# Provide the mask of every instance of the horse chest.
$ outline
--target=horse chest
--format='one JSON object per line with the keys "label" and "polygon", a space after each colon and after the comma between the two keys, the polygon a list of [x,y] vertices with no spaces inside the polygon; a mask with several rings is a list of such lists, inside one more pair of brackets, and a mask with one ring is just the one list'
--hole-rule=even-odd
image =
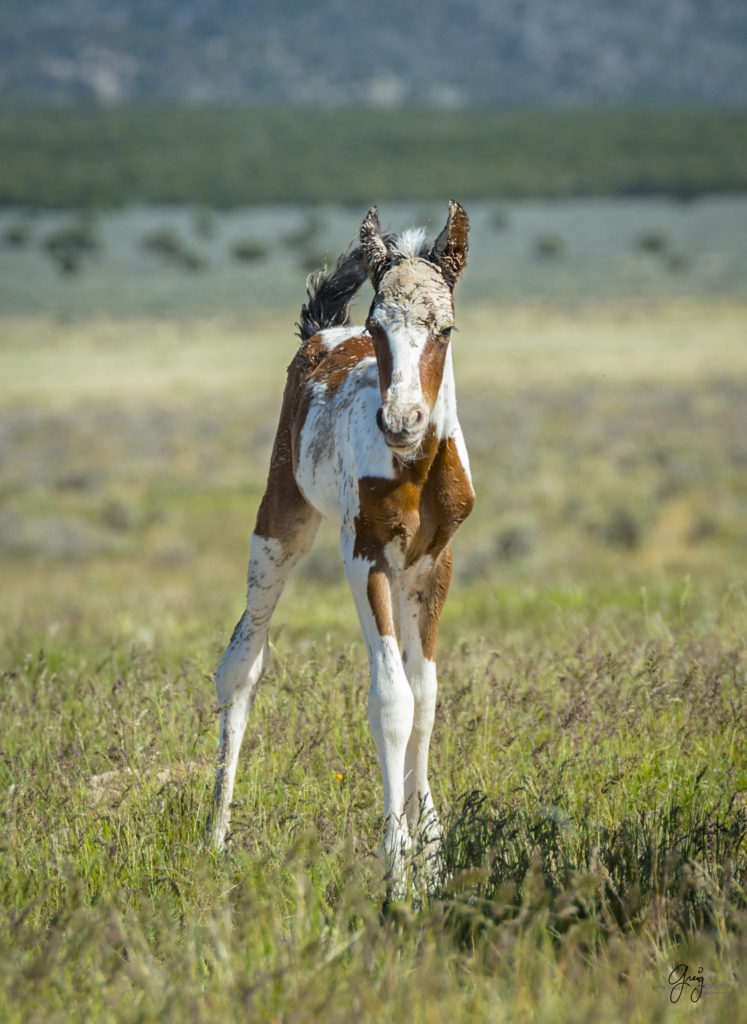
{"label": "horse chest", "polygon": [[372,477],[361,478],[358,485],[359,510],[355,519],[356,553],[375,561],[385,549],[388,561],[392,561],[392,551],[400,564],[396,568],[408,568],[424,557],[435,560],[472,509],[474,502],[474,495],[468,470],[461,460],[455,440],[451,438],[439,443],[433,435],[426,443],[424,459],[419,463],[400,466],[393,479]]}

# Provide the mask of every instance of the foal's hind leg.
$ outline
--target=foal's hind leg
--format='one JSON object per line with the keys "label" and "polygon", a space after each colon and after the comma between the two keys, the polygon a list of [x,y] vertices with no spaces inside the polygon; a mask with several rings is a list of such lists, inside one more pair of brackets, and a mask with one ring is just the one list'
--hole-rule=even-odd
{"label": "foal's hind leg", "polygon": [[289,466],[271,473],[251,540],[247,585],[247,606],[220,661],[215,677],[217,699],[221,710],[220,743],[213,799],[207,823],[207,832],[215,846],[222,847],[229,827],[230,808],[240,748],[248,717],[258,683],[269,661],[268,634],[270,619],[291,570],[311,545],[319,523],[319,514],[308,505],[298,489]]}
{"label": "foal's hind leg", "polygon": [[435,869],[442,833],[428,779],[428,754],[436,707],[437,683],[435,655],[439,619],[446,598],[452,570],[451,550],[446,546],[433,566],[424,572],[416,566],[403,573],[400,592],[400,634],[405,670],[414,700],[413,724],[405,755],[405,796],[407,817],[411,833],[418,838],[431,865]]}

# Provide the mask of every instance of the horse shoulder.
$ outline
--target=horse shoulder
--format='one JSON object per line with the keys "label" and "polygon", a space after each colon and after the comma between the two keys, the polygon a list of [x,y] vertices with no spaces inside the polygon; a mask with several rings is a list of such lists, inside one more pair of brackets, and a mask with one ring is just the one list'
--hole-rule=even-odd
{"label": "horse shoulder", "polygon": [[[370,369],[375,373],[375,356],[370,336],[354,328],[347,331],[335,327],[310,340],[322,351],[299,382],[293,408],[292,439],[293,464],[296,480],[310,503],[327,517],[345,516],[343,493],[347,479],[352,478],[358,464],[371,464],[366,444],[361,441],[358,421],[361,417],[364,406],[372,405],[371,392],[378,396],[378,387],[372,385]],[[376,433],[374,419],[376,410],[370,410],[370,419]]]}

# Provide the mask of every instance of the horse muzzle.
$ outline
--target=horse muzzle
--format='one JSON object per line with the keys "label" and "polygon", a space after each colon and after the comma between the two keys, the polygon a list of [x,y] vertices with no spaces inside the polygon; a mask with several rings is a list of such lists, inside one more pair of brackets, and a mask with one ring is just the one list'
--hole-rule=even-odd
{"label": "horse muzzle", "polygon": [[394,409],[385,405],[378,409],[376,417],[376,424],[383,434],[386,443],[396,454],[403,455],[412,454],[422,441],[427,421],[426,413],[423,407],[417,404],[413,404],[399,409]]}

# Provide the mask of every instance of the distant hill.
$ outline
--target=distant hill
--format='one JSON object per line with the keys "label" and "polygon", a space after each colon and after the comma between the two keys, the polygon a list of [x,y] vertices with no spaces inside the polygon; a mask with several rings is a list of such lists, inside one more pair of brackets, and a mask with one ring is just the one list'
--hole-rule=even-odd
{"label": "distant hill", "polygon": [[496,0],[429,0],[424,4],[403,4],[397,0],[358,3],[344,0],[93,0],[5,0],[0,9],[0,104],[152,101],[203,104],[230,103],[392,107],[405,106],[467,107],[508,106],[747,106],[747,3],[743,0]]}

